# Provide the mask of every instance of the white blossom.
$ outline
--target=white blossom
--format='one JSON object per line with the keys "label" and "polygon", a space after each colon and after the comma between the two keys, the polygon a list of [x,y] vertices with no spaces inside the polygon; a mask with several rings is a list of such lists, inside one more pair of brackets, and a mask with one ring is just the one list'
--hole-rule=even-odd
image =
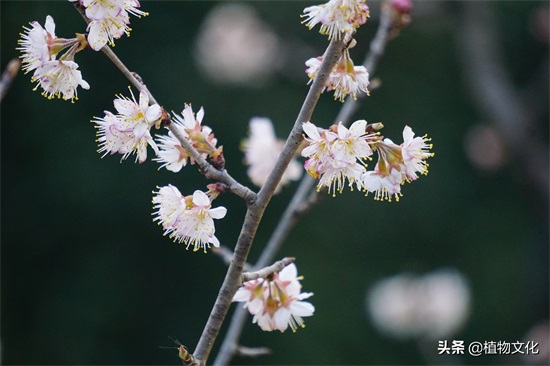
{"label": "white blossom", "polygon": [[[242,144],[242,148],[245,154],[245,163],[249,166],[247,173],[252,182],[259,187],[263,186],[274,167],[277,160],[284,147],[284,141],[276,138],[272,122],[269,118],[255,117],[249,121],[249,136]],[[291,181],[299,179],[302,173],[300,164],[294,159],[292,159],[281,179],[278,186],[276,192],[279,192],[281,186]]]}
{"label": "white blossom", "polygon": [[158,189],[153,198],[155,221],[159,221],[165,231],[163,235],[168,235],[176,242],[186,244],[186,248],[193,247],[194,252],[202,248],[205,253],[210,246],[219,247],[220,243],[215,235],[215,229],[213,219],[220,219],[226,216],[227,209],[221,206],[216,208],[211,208],[211,202],[209,197],[203,192],[198,190],[194,192],[192,196],[184,197],[172,184]]}

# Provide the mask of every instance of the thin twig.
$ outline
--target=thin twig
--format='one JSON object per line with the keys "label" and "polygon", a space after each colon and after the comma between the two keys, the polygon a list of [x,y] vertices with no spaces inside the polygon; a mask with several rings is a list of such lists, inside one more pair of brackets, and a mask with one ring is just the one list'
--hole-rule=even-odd
{"label": "thin twig", "polygon": [[13,58],[8,64],[2,74],[0,81],[0,102],[1,102],[9,89],[19,70],[21,65],[21,60],[18,58]]}
{"label": "thin twig", "polygon": [[237,346],[235,349],[235,354],[240,356],[252,358],[269,355],[272,353],[270,348],[264,347],[256,347],[252,348],[252,347]]}
{"label": "thin twig", "polygon": [[305,99],[297,119],[274,168],[258,195],[256,201],[248,207],[244,222],[235,248],[234,257],[229,267],[225,278],[206,325],[194,353],[195,358],[205,365],[215,340],[228,311],[233,297],[239,286],[242,272],[257,229],[266,207],[270,200],[287,166],[298,148],[303,137],[301,124],[310,119],[317,102],[330,72],[343,52],[344,44],[343,40],[333,40],[327,49],[317,77],[312,84]]}
{"label": "thin twig", "polygon": [[[302,179],[293,197],[288,205],[260,256],[254,268],[262,268],[272,261],[285,239],[300,217],[304,213],[315,204],[320,196],[313,188],[316,182],[311,176],[305,175]],[[389,7],[382,7],[381,17],[376,34],[370,45],[370,49],[363,63],[371,75],[373,75],[377,65],[383,54],[389,38],[389,32],[391,25],[391,13]],[[247,316],[247,310],[240,307],[235,309],[227,332],[221,347],[214,362],[214,365],[227,365],[233,356]],[[355,101],[348,97],[335,119],[335,123],[340,122],[346,124],[365,98],[366,94],[360,94]]]}
{"label": "thin twig", "polygon": [[[181,133],[174,124],[168,124],[168,128],[178,140],[183,148],[187,150],[198,165],[200,170],[206,178],[216,180],[227,185],[230,191],[240,197],[250,206],[256,199],[256,194],[247,187],[239,183],[225,170],[219,170],[215,168],[205,159],[201,155]],[[113,63],[131,83],[138,90],[144,90],[147,92],[150,102],[154,104],[158,104],[156,100],[145,84],[137,74],[129,70],[108,45],[105,45],[101,50]],[[83,17],[88,24],[90,20],[86,17],[84,9],[76,3],[75,7]]]}
{"label": "thin twig", "polygon": [[261,278],[265,278],[274,273],[281,271],[285,267],[295,261],[295,258],[291,257],[286,257],[281,260],[276,262],[270,266],[261,269],[253,272],[244,272],[242,275],[242,283],[249,281],[254,280]]}
{"label": "thin twig", "polygon": [[[227,246],[221,245],[219,246],[221,247],[212,247],[211,251],[212,253],[217,255],[226,265],[230,264],[233,258],[233,251],[230,250]],[[252,270],[252,265],[248,264],[250,263],[245,263],[243,270],[248,271]]]}
{"label": "thin twig", "polygon": [[463,55],[464,74],[468,79],[474,102],[490,121],[500,132],[510,150],[524,171],[525,182],[529,183],[537,193],[537,201],[542,200],[547,207],[549,199],[549,193],[548,189],[549,175],[548,147],[537,137],[529,133],[533,121],[528,107],[523,104],[520,96],[503,62],[502,51],[499,47],[500,41],[496,30],[494,13],[490,4],[482,2],[465,2],[462,4],[464,11],[464,22],[459,41],[460,50],[459,54]]}

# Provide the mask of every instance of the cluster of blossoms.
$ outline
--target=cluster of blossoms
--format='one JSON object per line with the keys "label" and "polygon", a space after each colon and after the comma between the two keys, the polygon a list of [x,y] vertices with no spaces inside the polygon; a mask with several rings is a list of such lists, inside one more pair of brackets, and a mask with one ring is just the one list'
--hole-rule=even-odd
{"label": "cluster of blossoms", "polygon": [[90,21],[87,28],[88,36],[88,41],[92,49],[97,51],[107,44],[114,46],[114,40],[121,38],[123,34],[129,35],[131,30],[128,25],[130,23],[129,14],[139,17],[148,15],[148,13],[139,10],[140,4],[138,0],[68,0],[72,2],[76,2],[85,9],[86,16]]}
{"label": "cluster of blossoms", "polygon": [[[201,107],[199,111],[194,115],[191,104],[186,104],[181,116],[174,114],[174,118],[171,123],[174,128],[178,131],[180,136],[188,141],[199,153],[204,158],[210,157],[212,164],[223,164],[223,160],[222,147],[216,148],[217,141],[210,127],[201,125],[204,117],[204,109]],[[167,135],[162,135],[156,138],[159,145],[159,149],[157,156],[154,160],[162,164],[161,166],[172,172],[179,172],[187,163],[189,159],[193,165],[194,161],[187,150],[182,146],[180,140],[170,130]]]}
{"label": "cluster of blossoms", "polygon": [[[340,123],[336,126],[331,126],[328,130],[319,128],[310,122],[303,123],[303,128],[309,146],[302,150],[302,155],[308,158],[304,165],[307,172],[313,177],[320,180],[316,189],[328,187],[328,193],[342,192],[347,179],[349,187],[353,190],[353,185],[360,190],[373,193],[376,200],[391,200],[393,196],[397,201],[401,195],[401,184],[418,179],[417,173],[427,174],[428,166],[425,160],[434,155],[428,151],[433,147],[426,136],[415,137],[411,127],[405,126],[403,133],[404,142],[400,145],[395,144],[389,139],[382,139],[377,131],[382,128],[381,124],[367,125],[366,121],[360,120],[353,123],[349,129]],[[375,150],[378,154],[378,161],[373,171],[366,171],[366,161],[370,159]]]}
{"label": "cluster of blossoms", "polygon": [[98,140],[100,147],[98,151],[104,155],[118,153],[123,154],[122,160],[126,159],[130,154],[136,153],[136,161],[143,163],[147,157],[147,145],[151,146],[158,155],[158,149],[150,133],[151,127],[159,122],[162,116],[162,108],[157,104],[149,105],[149,98],[147,93],[143,89],[140,93],[139,103],[135,100],[134,96],[130,89],[133,98],[130,99],[123,96],[118,96],[114,101],[114,106],[118,113],[117,115],[105,110],[105,116],[101,118],[96,117],[92,122],[96,124]]}
{"label": "cluster of blossoms", "polygon": [[[276,138],[273,124],[269,118],[259,117],[253,117],[249,123],[249,137],[242,142],[242,148],[245,154],[245,163],[249,166],[247,173],[252,182],[259,187],[263,186],[274,167],[279,156],[283,149],[284,141]],[[294,181],[300,178],[302,174],[302,170],[299,162],[294,159],[290,162],[277,187],[277,193],[281,187],[290,181]]]}
{"label": "cluster of blossoms", "polygon": [[[364,0],[330,0],[328,3],[316,6],[312,6],[304,9],[305,22],[309,29],[320,23],[321,25],[320,33],[329,35],[329,38],[341,39],[343,35],[348,35],[350,42],[332,70],[325,84],[324,90],[335,91],[334,98],[343,102],[348,94],[355,100],[358,92],[369,94],[368,88],[369,84],[369,74],[364,66],[355,66],[348,51],[357,43],[351,37],[359,26],[365,23],[369,15],[369,9]],[[306,61],[306,73],[310,79],[309,83],[316,78],[323,59],[323,55]]]}
{"label": "cluster of blossoms", "polygon": [[[35,21],[30,23],[30,28],[25,27],[18,44],[21,46],[16,49],[22,52],[22,69],[27,73],[34,70],[31,80],[37,83],[35,90],[40,86],[43,90],[43,95],[49,98],[61,97],[65,100],[77,99],[76,87],[80,86],[85,89],[89,89],[89,84],[82,79],[81,73],[78,69],[78,64],[74,62],[75,54],[86,47],[87,43],[84,35],[78,34],[72,39],[58,38],[55,34],[55,23],[52,17],[48,15],[45,22],[45,28]],[[58,53],[69,48],[61,57],[57,58]]]}
{"label": "cluster of blossoms", "polygon": [[[369,84],[369,74],[364,66],[355,66],[349,54],[349,48],[346,48],[336,64],[331,71],[325,85],[325,90],[329,91],[334,90],[334,98],[343,102],[348,94],[355,100],[357,97],[357,93],[362,92],[369,94],[368,88]],[[306,61],[306,73],[310,79],[309,83],[316,78],[323,59],[323,56],[312,58]]]}
{"label": "cluster of blossoms", "polygon": [[295,265],[292,263],[278,273],[274,273],[265,279],[252,280],[245,283],[236,293],[233,298],[233,302],[245,302],[244,306],[253,316],[253,323],[257,323],[263,331],[269,331],[278,330],[283,332],[290,326],[293,332],[299,327],[304,327],[304,322],[302,317],[312,316],[315,310],[312,304],[303,300],[311,297],[314,293],[301,293],[300,277],[297,276],[297,270]]}
{"label": "cluster of blossoms", "polygon": [[[76,33],[74,38],[58,38],[55,33],[55,22],[51,16],[47,16],[44,27],[36,21],[31,22],[29,27],[23,27],[24,31],[18,41],[19,46],[17,50],[21,51],[22,69],[27,73],[33,71],[31,81],[37,83],[35,90],[39,87],[43,90],[42,95],[50,99],[55,97],[73,101],[78,98],[77,93],[78,85],[84,89],[90,89],[89,85],[82,77],[78,64],[74,60],[75,54],[89,47],[97,51],[107,43],[113,44],[113,39],[120,38],[124,33],[129,34],[128,22],[129,24],[128,14],[133,14],[139,16],[147,14],[137,9],[140,3],[136,0],[80,0],[79,5],[85,8],[86,15],[90,20],[87,30],[89,35]],[[66,49],[64,54],[57,56]],[[68,0],[74,3],[78,0]]]}
{"label": "cluster of blossoms", "polygon": [[[212,164],[224,165],[222,147],[216,148],[217,141],[209,127],[200,125],[205,114],[202,107],[195,116],[191,106],[186,104],[181,115],[174,114],[174,118],[170,121],[168,116],[158,104],[149,105],[149,98],[146,90],[141,90],[138,103],[132,93],[131,99],[118,95],[114,102],[117,115],[106,110],[103,118],[96,117],[91,121],[96,124],[99,147],[98,152],[104,155],[117,153],[122,154],[122,160],[135,153],[137,162],[142,163],[147,159],[147,145],[151,146],[156,154],[155,160],[168,170],[175,172],[180,171],[192,158],[179,139],[185,139],[204,158],[210,157]],[[207,193],[196,190],[192,196],[183,196],[176,187],[169,185],[155,191],[153,201],[156,216],[154,220],[163,226],[164,232],[177,242],[186,244],[188,249],[191,245],[196,252],[202,247],[204,251],[212,245],[218,247],[220,242],[214,235],[215,230],[213,219],[223,218],[227,210],[223,207],[211,209],[211,201],[218,196],[219,192],[216,185],[212,185]],[[158,146],[152,137],[150,131],[153,126],[159,127],[170,122],[178,137],[169,131],[168,135],[157,136]]]}
{"label": "cluster of blossoms", "polygon": [[343,34],[352,34],[360,26],[365,23],[369,16],[369,8],[364,0],[331,0],[327,3],[305,8],[303,17],[307,18],[303,21],[309,29],[320,23],[320,34],[328,34],[329,38],[340,39]]}
{"label": "cluster of blossoms", "polygon": [[202,248],[206,254],[206,250],[212,246],[219,247],[220,244],[215,235],[215,229],[213,219],[220,219],[226,216],[227,209],[221,206],[215,208],[211,208],[211,202],[218,194],[215,190],[211,190],[206,193],[199,190],[195,191],[192,196],[183,196],[177,188],[171,185],[161,187],[154,193],[153,202],[156,216],[153,221],[159,221],[165,231],[163,235],[168,235],[176,242],[186,244],[187,248],[192,247],[195,252]]}

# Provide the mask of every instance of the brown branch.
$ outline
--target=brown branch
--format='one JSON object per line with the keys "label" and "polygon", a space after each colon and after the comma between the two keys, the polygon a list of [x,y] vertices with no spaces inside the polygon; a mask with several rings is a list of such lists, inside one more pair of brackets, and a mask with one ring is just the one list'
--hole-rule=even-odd
{"label": "brown branch", "polygon": [[[265,266],[273,259],[288,235],[301,216],[318,201],[320,194],[313,189],[316,182],[311,176],[305,175],[302,179],[293,197],[284,212],[254,268],[260,268]],[[386,45],[390,38],[389,32],[392,25],[391,20],[391,7],[382,7],[382,12],[376,34],[371,43],[369,51],[365,58],[363,64],[372,76],[380,59],[384,53]],[[247,315],[246,309],[239,307],[234,311],[227,333],[213,365],[228,365],[234,354],[236,345],[241,334]],[[346,125],[365,97],[365,94],[359,94],[356,101],[348,97],[335,119],[335,123],[342,121]]]}
{"label": "brown branch", "polygon": [[301,122],[309,121],[330,72],[343,51],[344,43],[340,40],[332,40],[327,49],[317,77],[312,84],[310,88],[291,132],[280,155],[275,167],[260,191],[255,202],[249,205],[241,231],[235,248],[234,257],[229,267],[225,278],[206,325],[194,353],[195,358],[205,365],[215,340],[229,309],[232,299],[240,284],[241,276],[253,240],[257,229],[264,212],[282,176],[294,154],[303,140]]}
{"label": "brown branch", "polygon": [[265,278],[274,273],[280,271],[288,265],[294,262],[296,258],[290,257],[286,257],[281,260],[276,262],[270,266],[261,269],[253,272],[244,272],[242,275],[242,283],[249,281],[254,280],[261,278]]}

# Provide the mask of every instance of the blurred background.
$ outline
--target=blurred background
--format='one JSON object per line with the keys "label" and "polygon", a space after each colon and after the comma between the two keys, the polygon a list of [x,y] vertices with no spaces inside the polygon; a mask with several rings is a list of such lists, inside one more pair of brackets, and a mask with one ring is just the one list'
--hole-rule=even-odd
{"label": "blurred background", "polygon": [[[273,354],[259,359],[234,358],[231,364],[392,364],[548,364],[549,271],[548,230],[548,66],[549,10],[547,1],[419,1],[414,4],[410,25],[390,42],[374,76],[382,82],[352,118],[384,123],[384,135],[399,143],[404,125],[410,125],[417,135],[429,134],[434,145],[429,174],[403,188],[401,202],[378,202],[357,192],[347,191],[335,198],[326,196],[293,230],[277,257],[295,256],[304,291],[314,292],[315,317],[307,318],[305,330],[266,333],[248,320],[241,342],[244,346],[269,346]],[[162,229],[152,222],[152,189],[171,183],[186,195],[209,184],[193,166],[174,174],[149,161],[139,165],[115,155],[99,158],[92,119],[111,109],[115,93],[128,94],[128,82],[101,52],[85,51],[75,57],[91,89],[79,90],[76,103],[43,98],[32,86],[29,75],[19,74],[1,105],[2,220],[1,233],[1,362],[7,364],[179,364],[177,350],[158,347],[174,345],[169,337],[176,338],[193,350],[210,312],[227,267],[213,254],[194,253],[162,236]],[[253,116],[271,117],[278,137],[284,138],[293,124],[308,89],[304,61],[322,54],[328,42],[325,36],[300,24],[302,9],[318,2],[295,1],[227,2],[203,1],[143,1],[141,9],[151,16],[131,19],[132,34],[117,41],[114,50],[130,69],[138,73],[165,110],[181,112],[185,102],[205,107],[205,124],[212,127],[225,152],[228,170],[235,178],[250,186],[239,145]],[[53,16],[59,38],[85,31],[84,21],[67,1],[1,1],[1,68],[20,53],[15,48],[23,25]],[[520,355],[438,355],[439,340],[538,342],[539,357],[530,358]],[[233,249],[245,212],[245,205],[234,195],[224,195],[215,202],[228,208],[227,218],[216,222],[216,235],[224,245]],[[254,263],[297,185],[293,182],[273,198],[259,229],[249,260]],[[359,65],[378,26],[380,2],[369,2],[373,16],[356,34],[357,45],[350,53]],[[330,126],[341,105],[327,92],[322,95],[312,121],[319,126]],[[429,305],[417,300],[419,296],[437,299]],[[213,361],[227,322],[212,354]],[[439,324],[428,322],[440,314]]]}

